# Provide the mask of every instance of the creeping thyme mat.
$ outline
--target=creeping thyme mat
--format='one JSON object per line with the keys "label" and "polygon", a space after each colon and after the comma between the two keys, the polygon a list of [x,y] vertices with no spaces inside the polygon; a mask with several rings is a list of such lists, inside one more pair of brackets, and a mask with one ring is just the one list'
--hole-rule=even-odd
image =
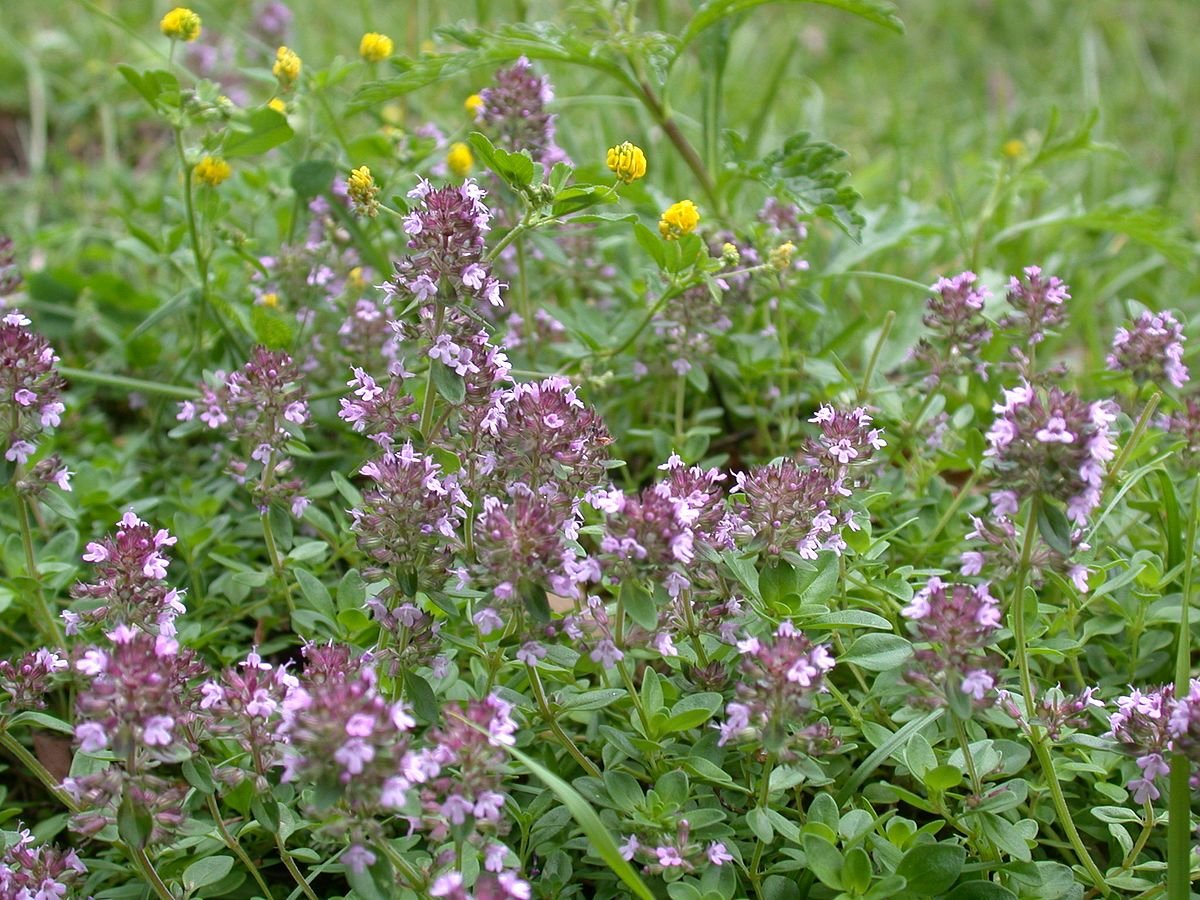
{"label": "creeping thyme mat", "polygon": [[[159,11],[157,28],[81,1],[80,13],[120,44],[120,116],[105,118],[106,164],[117,179],[109,257],[39,248],[31,225],[0,219],[0,432],[4,489],[0,498],[0,900],[78,898],[754,898],[1188,898],[1194,874],[1193,761],[1200,760],[1200,679],[1192,680],[1192,601],[1200,484],[1200,408],[1185,355],[1189,291],[1154,293],[1194,247],[1163,210],[1132,194],[1092,212],[1045,213],[1054,165],[1108,149],[1058,120],[1001,144],[974,213],[871,209],[851,187],[837,146],[738,109],[721,79],[759,64],[736,55],[737,35],[771,22],[756,2],[634,4],[596,0],[537,24],[507,24],[483,1],[478,22],[429,30],[431,8],[365,10],[366,31],[343,48],[281,3]],[[904,31],[895,9],[881,0],[839,0],[826,22],[839,33]],[[1116,272],[1127,239],[1142,259]],[[550,67],[575,91],[556,98]],[[1049,221],[1067,237],[1037,240]]]}

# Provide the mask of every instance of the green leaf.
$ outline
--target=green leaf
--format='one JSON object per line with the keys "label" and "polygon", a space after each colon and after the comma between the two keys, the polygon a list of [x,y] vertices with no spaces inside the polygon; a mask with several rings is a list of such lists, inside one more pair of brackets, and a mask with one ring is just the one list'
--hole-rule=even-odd
{"label": "green leaf", "polygon": [[1038,505],[1037,523],[1039,532],[1050,547],[1066,558],[1070,558],[1074,552],[1071,539],[1072,528],[1065,515],[1059,507],[1043,502]]}
{"label": "green leaf", "polygon": [[65,734],[74,734],[74,729],[70,724],[58,718],[43,712],[28,710],[14,716],[6,723],[6,729],[10,731],[14,725],[27,724]]}
{"label": "green leaf", "polygon": [[416,718],[426,723],[433,723],[437,721],[440,715],[440,707],[431,686],[425,678],[410,669],[405,669],[402,676],[405,690],[405,694],[413,709]]}
{"label": "green leaf", "polygon": [[945,896],[945,900],[1017,900],[1017,895],[1002,886],[986,880],[964,882]]}
{"label": "green leaf", "polygon": [[439,361],[430,359],[430,363],[433,382],[438,392],[446,401],[455,406],[461,405],[464,401],[466,396],[466,387],[464,379],[448,366],[443,364]]}
{"label": "green leaf", "polygon": [[896,869],[896,874],[906,878],[906,891],[921,896],[931,896],[943,893],[951,887],[960,874],[966,858],[966,850],[961,846],[943,843],[919,844],[905,854]]}
{"label": "green leaf", "polygon": [[865,219],[855,209],[861,196],[847,184],[848,174],[832,167],[846,157],[846,152],[827,142],[810,140],[809,132],[800,132],[787,139],[782,147],[760,159],[736,161],[727,165],[732,174],[743,179],[759,182],[769,190],[794,203],[810,214],[830,220],[856,241],[860,238]]}
{"label": "green leaf", "polygon": [[721,694],[710,692],[687,695],[673,707],[670,715],[662,727],[666,733],[685,731],[699,726],[710,719],[724,702]]}
{"label": "green leaf", "polygon": [[664,269],[666,264],[665,257],[665,243],[661,236],[640,223],[635,223],[633,229],[635,237],[639,245],[655,263],[660,270]]}
{"label": "green leaf", "polygon": [[309,608],[322,614],[332,621],[336,619],[336,610],[327,587],[318,579],[305,569],[297,568],[292,571]]}
{"label": "green leaf", "polygon": [[919,718],[911,720],[888,738],[877,745],[876,749],[861,763],[850,778],[844,781],[838,793],[836,803],[839,807],[849,801],[873,772],[916,732],[939,719],[945,712],[944,708],[937,708]]}
{"label": "green leaf", "polygon": [[235,158],[256,155],[267,151],[291,139],[294,134],[285,116],[275,110],[263,107],[252,112],[244,123],[234,125],[224,143],[222,153],[225,158]]}
{"label": "green leaf", "polygon": [[[733,15],[769,3],[774,0],[708,0],[695,13],[684,29],[681,39],[681,49],[689,44],[701,33]],[[811,2],[833,7],[846,11],[902,35],[905,30],[903,23],[897,14],[895,5],[885,0],[793,0],[793,2]]]}
{"label": "green leaf", "polygon": [[576,695],[564,698],[561,704],[562,709],[567,712],[573,712],[592,711],[604,708],[626,696],[627,692],[622,688],[604,688],[582,692]]}
{"label": "green leaf", "polygon": [[289,184],[301,200],[310,200],[322,194],[330,189],[336,174],[336,168],[332,161],[321,159],[303,161],[294,166],[289,177]]}
{"label": "green leaf", "polygon": [[642,628],[651,632],[657,629],[658,623],[658,611],[654,603],[652,595],[641,585],[631,578],[622,583],[620,593],[620,603],[627,614]]}
{"label": "green leaf", "polygon": [[355,895],[362,900],[388,900],[396,895],[395,878],[391,863],[386,854],[381,852],[376,857],[376,861],[369,866],[356,870],[347,866],[345,872],[345,876]]}
{"label": "green leaf", "polygon": [[920,779],[930,791],[943,792],[957,786],[962,780],[962,772],[958,766],[943,764],[926,771]]}
{"label": "green leaf", "polygon": [[841,876],[847,890],[856,895],[861,895],[869,888],[873,873],[873,868],[870,858],[864,849],[860,847],[854,847],[846,851],[842,869]]}
{"label": "green leaf", "polygon": [[901,636],[892,634],[865,634],[856,639],[838,661],[840,663],[852,663],[862,668],[872,671],[884,671],[897,667],[912,656],[912,648],[910,642]]}
{"label": "green leaf", "polygon": [[215,785],[211,765],[206,758],[200,755],[196,755],[184,761],[181,767],[182,773],[187,783],[202,794],[207,795],[212,794],[215,790]]}
{"label": "green leaf", "polygon": [[132,847],[141,848],[145,847],[153,826],[152,819],[149,812],[139,804],[135,803],[131,791],[125,791],[117,814],[117,824],[119,837]]}
{"label": "green leaf", "polygon": [[190,893],[208,885],[214,884],[224,878],[232,869],[235,859],[231,856],[211,856],[198,860],[190,865],[184,870],[182,879],[185,890]]}
{"label": "green leaf", "polygon": [[843,866],[843,857],[835,846],[821,837],[811,834],[804,834],[803,841],[807,864],[809,868],[825,886],[839,890],[843,888],[842,872]]}
{"label": "green leaf", "polygon": [[514,747],[504,746],[504,750],[520,762],[552,791],[569,811],[588,839],[592,850],[596,852],[612,872],[641,900],[654,900],[654,896],[638,874],[622,856],[617,843],[591,806],[572,786]]}

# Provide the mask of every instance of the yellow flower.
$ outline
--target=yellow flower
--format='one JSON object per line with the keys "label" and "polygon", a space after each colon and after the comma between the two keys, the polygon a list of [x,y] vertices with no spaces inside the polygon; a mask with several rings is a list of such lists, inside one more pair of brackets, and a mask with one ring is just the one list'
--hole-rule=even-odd
{"label": "yellow flower", "polygon": [[270,100],[267,105],[270,109],[274,110],[282,115],[287,115],[287,104],[280,98],[277,97]]}
{"label": "yellow flower", "polygon": [[647,169],[647,164],[645,155],[641,148],[627,141],[607,151],[607,166],[617,177],[621,181],[628,184],[645,176]]}
{"label": "yellow flower", "polygon": [[474,117],[478,116],[480,111],[484,105],[484,100],[480,94],[476,93],[471,95],[465,100],[464,105],[465,109]]}
{"label": "yellow flower", "polygon": [[206,156],[194,167],[194,176],[196,180],[210,187],[216,187],[230,177],[232,170],[228,162],[219,157]]}
{"label": "yellow flower", "polygon": [[769,254],[769,263],[776,270],[781,272],[786,270],[790,266],[792,258],[796,248],[792,242],[788,241],[771,250]]}
{"label": "yellow flower", "polygon": [[348,274],[348,283],[352,289],[359,290],[366,286],[366,282],[363,273],[363,269],[360,265],[351,269]]}
{"label": "yellow flower", "polygon": [[186,42],[191,42],[197,39],[201,33],[201,18],[189,8],[177,7],[166,14],[160,22],[160,29],[163,35],[173,40],[180,40]]}
{"label": "yellow flower", "polygon": [[659,226],[660,233],[665,240],[676,240],[681,236],[691,233],[697,225],[700,218],[699,211],[691,200],[684,200],[673,204],[664,211],[660,219]]}
{"label": "yellow flower", "polygon": [[466,143],[456,142],[450,146],[446,160],[447,166],[456,177],[466,177],[471,171],[474,163],[474,159],[471,149]]}
{"label": "yellow flower", "polygon": [[394,48],[394,43],[391,38],[383,34],[371,32],[364,34],[360,42],[359,53],[365,61],[373,63],[383,61],[392,55]]}
{"label": "yellow flower", "polygon": [[367,165],[351,170],[347,183],[348,194],[354,205],[355,212],[362,216],[373,217],[378,216],[379,204],[376,199],[379,189]]}
{"label": "yellow flower", "polygon": [[1023,155],[1026,149],[1026,145],[1022,140],[1014,138],[1005,142],[1002,147],[1002,153],[1010,159],[1014,159]]}
{"label": "yellow flower", "polygon": [[277,308],[279,304],[279,298],[277,293],[269,292],[261,295],[258,301],[260,305],[270,308]]}
{"label": "yellow flower", "polygon": [[285,46],[280,46],[277,51],[276,60],[272,68],[273,72],[285,88],[292,86],[299,77],[302,65],[300,57],[293,51]]}

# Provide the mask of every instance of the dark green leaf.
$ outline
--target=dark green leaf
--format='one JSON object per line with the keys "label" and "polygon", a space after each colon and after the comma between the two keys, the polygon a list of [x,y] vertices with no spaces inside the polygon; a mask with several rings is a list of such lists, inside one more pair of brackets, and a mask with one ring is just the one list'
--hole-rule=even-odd
{"label": "dark green leaf", "polygon": [[443,364],[439,361],[431,359],[430,363],[433,382],[438,392],[446,401],[455,406],[461,405],[464,401],[466,396],[466,387],[464,379],[448,366]]}
{"label": "dark green leaf", "polygon": [[208,885],[214,884],[224,878],[232,869],[234,862],[234,858],[230,856],[211,856],[198,860],[191,864],[184,870],[182,878],[184,888],[190,893]]}
{"label": "dark green leaf", "polygon": [[896,874],[904,877],[907,883],[906,890],[920,896],[931,896],[943,893],[953,885],[963,867],[966,857],[966,851],[962,846],[943,843],[919,844],[907,852],[896,869]]}
{"label": "dark green leaf", "polygon": [[323,193],[331,188],[336,172],[334,163],[328,160],[319,159],[303,161],[292,168],[289,180],[290,185],[301,200],[309,200]]}

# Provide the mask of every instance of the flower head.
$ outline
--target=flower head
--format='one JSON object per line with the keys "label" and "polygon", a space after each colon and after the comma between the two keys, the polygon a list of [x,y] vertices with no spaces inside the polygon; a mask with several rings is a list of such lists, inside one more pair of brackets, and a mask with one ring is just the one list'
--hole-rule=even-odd
{"label": "flower head", "polygon": [[781,753],[781,758],[794,757],[794,749],[810,749],[833,738],[827,726],[795,727],[807,718],[812,706],[812,697],[824,690],[824,675],[836,665],[827,645],[814,645],[808,638],[786,621],[768,638],[747,638],[739,642],[740,659],[736,701],[726,705],[726,721],[720,728],[719,745],[745,737],[751,728],[756,732],[768,750]]}
{"label": "flower head", "polygon": [[10,309],[0,318],[0,420],[9,424],[0,434],[0,442],[5,444],[5,458],[23,465],[36,450],[36,439],[43,431],[57,426],[65,409],[60,397],[66,385],[56,366],[60,359],[45,338],[29,329],[30,319],[18,310]]}
{"label": "flower head", "polygon": [[447,166],[451,173],[457,177],[465,177],[469,175],[474,165],[474,157],[469,145],[462,142],[454,142],[449,148],[446,159]]}
{"label": "flower head", "polygon": [[612,171],[621,182],[628,184],[645,176],[647,169],[647,162],[643,150],[630,142],[626,141],[608,150],[606,160],[607,167]]}
{"label": "flower head", "polygon": [[682,236],[690,233],[696,228],[700,218],[699,210],[691,200],[683,200],[673,204],[662,213],[659,224],[660,233],[665,240],[675,240]]}
{"label": "flower head", "polygon": [[536,75],[529,60],[523,56],[510,67],[497,72],[492,85],[467,100],[467,108],[474,112],[475,118],[490,134],[497,145],[512,152],[526,150],[548,170],[556,163],[568,161],[566,155],[556,142],[555,116],[545,109],[554,96],[548,77]]}
{"label": "flower head", "polygon": [[232,169],[229,163],[221,157],[205,156],[195,166],[193,172],[195,179],[199,182],[209,187],[217,187],[231,176]]}
{"label": "flower head", "polygon": [[977,276],[973,272],[965,271],[955,276],[940,279],[931,287],[934,294],[927,303],[923,322],[932,334],[921,339],[912,356],[928,367],[930,380],[935,383],[974,369],[982,375],[987,374],[979,362],[978,353],[982,346],[991,339],[992,332],[983,315],[984,304],[990,295],[986,288],[976,286]]}
{"label": "flower head", "polygon": [[394,50],[394,41],[385,34],[370,32],[362,36],[359,47],[359,54],[367,62],[376,63],[384,60],[391,56]]}
{"label": "flower head", "polygon": [[1044,390],[1023,382],[1018,387],[1004,391],[1004,401],[994,405],[995,421],[987,434],[988,448],[984,455],[991,458],[998,489],[992,496],[994,511],[1000,515],[1014,515],[1021,498],[1036,494],[1066,503],[1068,518],[1078,525],[1085,524],[1090,513],[1098,506],[1107,462],[1115,456],[1112,424],[1116,418],[1113,406],[1109,401],[1086,403],[1075,394],[1054,387]]}
{"label": "flower head", "polygon": [[359,215],[373,218],[378,215],[380,205],[376,198],[380,189],[367,166],[363,166],[352,170],[347,181],[347,191],[355,212]]}
{"label": "flower head", "polygon": [[280,46],[277,51],[275,61],[272,67],[272,71],[284,89],[292,87],[298,79],[302,68],[302,62],[299,56],[286,46]]}
{"label": "flower head", "polygon": [[1135,382],[1169,383],[1177,388],[1182,388],[1187,382],[1190,373],[1182,361],[1184,336],[1182,325],[1168,312],[1154,313],[1145,310],[1136,321],[1116,330],[1106,363],[1109,369],[1130,372]]}
{"label": "flower head", "polygon": [[173,9],[164,16],[160,22],[160,29],[163,35],[173,40],[188,42],[194,41],[201,35],[201,18],[189,8],[178,7]]}
{"label": "flower head", "polygon": [[464,108],[472,117],[477,119],[484,106],[484,101],[482,96],[478,93],[473,93],[467,97],[464,103]]}

